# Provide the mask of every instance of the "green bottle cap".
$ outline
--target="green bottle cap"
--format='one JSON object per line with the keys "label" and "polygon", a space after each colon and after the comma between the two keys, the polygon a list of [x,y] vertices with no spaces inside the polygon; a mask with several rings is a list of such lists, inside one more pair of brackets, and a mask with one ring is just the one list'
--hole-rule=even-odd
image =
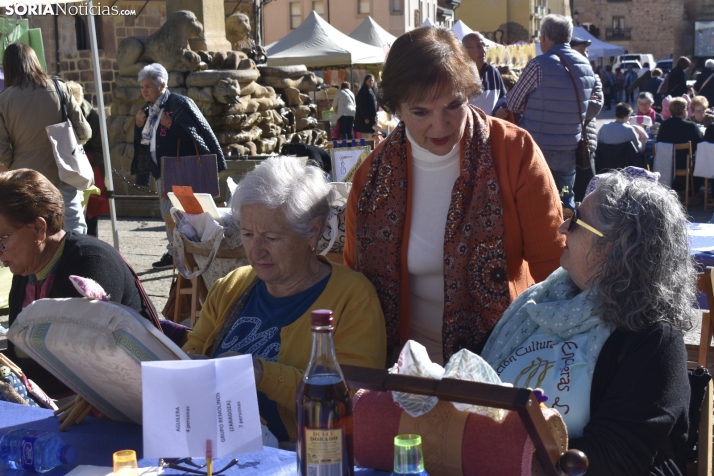
{"label": "green bottle cap", "polygon": [[394,472],[400,474],[419,473],[424,471],[424,466],[422,448],[422,440],[420,435],[412,434],[397,435],[394,440]]}

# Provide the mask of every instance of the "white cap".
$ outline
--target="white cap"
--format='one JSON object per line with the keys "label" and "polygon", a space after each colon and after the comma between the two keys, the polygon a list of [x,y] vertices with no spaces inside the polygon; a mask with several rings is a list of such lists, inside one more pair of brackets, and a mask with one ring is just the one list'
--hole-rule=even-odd
{"label": "white cap", "polygon": [[714,59],[707,59],[705,63],[705,68],[710,69],[714,69]]}

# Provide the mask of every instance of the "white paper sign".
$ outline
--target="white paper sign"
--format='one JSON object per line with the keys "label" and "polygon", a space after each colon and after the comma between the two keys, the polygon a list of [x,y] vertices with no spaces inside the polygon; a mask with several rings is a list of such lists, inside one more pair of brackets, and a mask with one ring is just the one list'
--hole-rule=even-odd
{"label": "white paper sign", "polygon": [[351,182],[356,171],[364,160],[369,156],[370,148],[365,146],[353,147],[331,149],[332,160],[333,164],[333,182]]}
{"label": "white paper sign", "polygon": [[262,451],[262,434],[252,360],[250,354],[210,360],[142,362],[144,458],[206,457],[206,440],[211,440],[214,457]]}

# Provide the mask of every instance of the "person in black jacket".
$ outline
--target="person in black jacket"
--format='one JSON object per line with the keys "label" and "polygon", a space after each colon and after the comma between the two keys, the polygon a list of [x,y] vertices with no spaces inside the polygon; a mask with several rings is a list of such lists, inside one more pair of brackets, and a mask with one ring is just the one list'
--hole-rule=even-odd
{"label": "person in black jacket", "polygon": [[[24,308],[37,299],[81,297],[68,278],[71,274],[96,281],[110,295],[110,300],[130,307],[159,327],[159,322],[151,302],[143,298],[138,282],[128,265],[114,248],[94,237],[73,232],[64,232],[64,203],[59,191],[41,173],[28,169],[20,169],[0,174],[0,261],[14,274],[9,297],[9,325],[13,324],[18,315]],[[49,394],[63,393],[69,390],[34,361],[17,354],[13,345],[8,343],[9,355],[23,370],[32,379]]]}
{"label": "person in black jacket", "polygon": [[691,65],[691,61],[686,57],[680,57],[677,61],[676,66],[671,70],[666,79],[667,85],[667,91],[664,93],[673,97],[680,97],[688,92],[688,88],[686,83],[687,79],[685,71],[689,69]]}
{"label": "person in black jacket", "polygon": [[373,90],[375,80],[372,74],[366,75],[362,85],[356,97],[356,112],[354,124],[354,130],[366,134],[371,134],[374,132],[373,127],[376,122],[377,110],[378,106],[376,97]]}
{"label": "person in black jacket", "polygon": [[705,63],[705,67],[699,74],[693,88],[696,95],[705,96],[710,104],[714,104],[714,76],[714,59],[708,59]]}
{"label": "person in black jacket", "polygon": [[[702,133],[696,124],[687,120],[687,104],[685,100],[681,98],[674,98],[669,104],[669,110],[672,117],[662,122],[656,138],[656,142],[679,144],[688,142],[692,142],[692,151],[696,153],[697,144],[702,141]],[[677,168],[686,168],[686,151],[677,151]]]}
{"label": "person in black jacket", "polygon": [[[146,105],[136,113],[134,133],[134,158],[130,168],[132,176],[150,171],[156,180],[159,193],[162,218],[167,216],[171,207],[170,199],[162,196],[161,187],[161,157],[195,156],[197,151],[201,154],[215,154],[217,158],[218,172],[226,169],[226,162],[221,148],[211,128],[196,105],[190,98],[170,92],[167,88],[168,74],[165,68],[156,62],[143,68],[139,73],[138,78],[143,96],[147,101]],[[173,262],[171,254],[167,252],[152,266],[156,269],[172,268]],[[166,231],[170,249],[172,234],[167,224]]]}
{"label": "person in black jacket", "polygon": [[690,390],[684,334],[700,316],[691,304],[695,298],[697,274],[687,240],[687,212],[669,188],[659,183],[657,175],[634,167],[596,176],[590,184],[585,199],[572,217],[563,223],[559,231],[567,237],[560,268],[544,281],[529,288],[514,300],[494,329],[481,355],[501,375],[501,380],[519,387],[540,386],[549,399],[548,406],[558,409],[566,422],[570,448],[583,451],[589,459],[588,476],[635,475],[681,476],[686,474],[685,462],[689,422]]}
{"label": "person in black jacket", "polygon": [[714,143],[714,123],[706,128],[703,138],[704,143],[705,142]]}
{"label": "person in black jacket", "polygon": [[651,94],[654,100],[652,107],[658,114],[662,109],[662,100],[664,96],[659,91],[664,81],[662,70],[656,67],[651,74],[651,78],[647,80],[642,89],[640,94],[643,92],[647,92]]}

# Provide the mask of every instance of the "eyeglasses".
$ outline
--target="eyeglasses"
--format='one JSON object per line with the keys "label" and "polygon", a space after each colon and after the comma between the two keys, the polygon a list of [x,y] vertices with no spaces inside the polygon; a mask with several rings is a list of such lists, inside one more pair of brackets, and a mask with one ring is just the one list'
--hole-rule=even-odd
{"label": "eyeglasses", "polygon": [[591,232],[601,237],[604,237],[604,234],[595,228],[588,224],[583,221],[580,217],[579,209],[579,205],[577,203],[573,214],[570,218],[570,222],[567,230],[569,233],[573,231],[574,226],[577,224],[582,227]]}
{"label": "eyeglasses", "polygon": [[0,252],[4,253],[6,252],[6,248],[2,241],[5,240],[10,237],[13,233],[12,232],[7,234],[2,237],[0,237]]}
{"label": "eyeglasses", "polygon": [[[207,464],[199,465],[193,462],[191,458],[182,458],[178,459],[172,458],[164,458],[159,460],[159,465],[161,469],[169,468],[190,473],[202,475],[207,475],[207,471],[203,470]],[[218,475],[224,472],[238,463],[238,459],[232,459],[225,467],[217,471],[212,472],[213,475]]]}

